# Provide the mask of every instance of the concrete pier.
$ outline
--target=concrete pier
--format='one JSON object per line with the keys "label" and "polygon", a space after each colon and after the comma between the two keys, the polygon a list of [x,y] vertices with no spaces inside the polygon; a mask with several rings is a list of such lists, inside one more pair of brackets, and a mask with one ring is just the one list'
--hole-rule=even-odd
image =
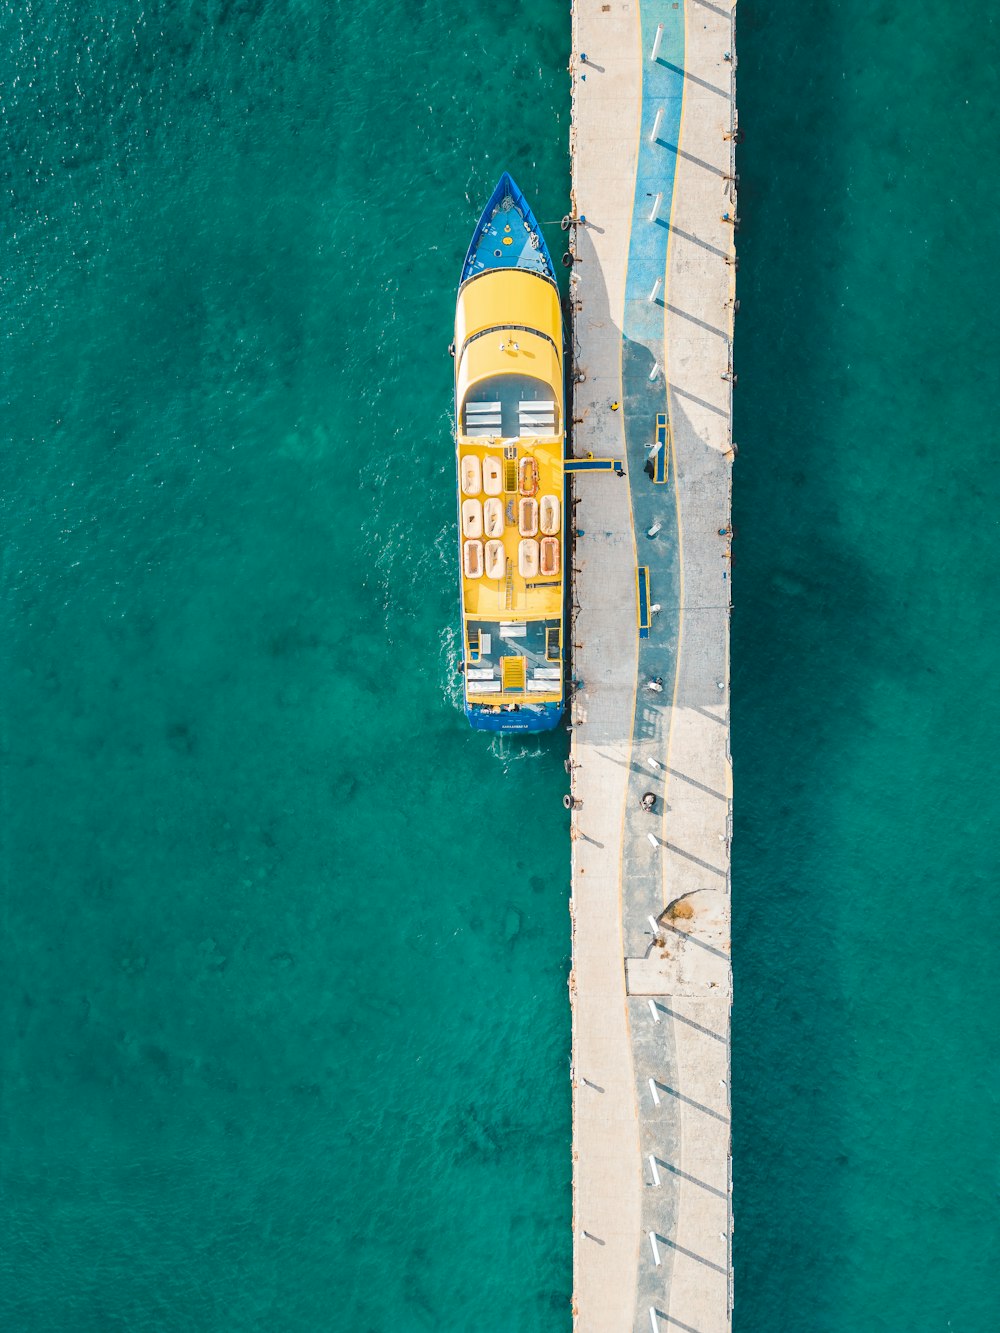
{"label": "concrete pier", "polygon": [[573,20],[573,201],[571,298],[574,347],[573,454],[625,460],[625,477],[605,469],[572,474],[574,554],[572,638],[573,943],[574,1323],[579,1333],[658,1329],[710,1333],[730,1329],[732,1305],[729,1055],[731,770],[729,752],[729,665],[732,334],[735,292],[735,60],[733,11],[725,0],[575,0]]}

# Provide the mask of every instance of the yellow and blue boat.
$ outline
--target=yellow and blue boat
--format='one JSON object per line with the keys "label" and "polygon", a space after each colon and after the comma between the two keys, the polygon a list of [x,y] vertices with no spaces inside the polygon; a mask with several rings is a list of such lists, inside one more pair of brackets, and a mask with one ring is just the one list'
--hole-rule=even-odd
{"label": "yellow and blue boat", "polygon": [[465,260],[458,292],[454,346],[459,515],[459,544],[465,710],[473,728],[499,732],[541,732],[556,727],[565,707],[564,639],[565,503],[564,464],[565,410],[563,320],[555,269],[538,223],[513,179],[504,172],[478,223]]}

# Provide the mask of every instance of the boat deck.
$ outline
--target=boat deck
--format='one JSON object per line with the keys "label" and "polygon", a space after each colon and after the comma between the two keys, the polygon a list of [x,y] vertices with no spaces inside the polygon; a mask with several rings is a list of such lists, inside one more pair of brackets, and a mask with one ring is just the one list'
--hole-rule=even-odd
{"label": "boat deck", "polygon": [[[525,459],[534,459],[538,469],[537,502],[545,495],[557,497],[559,507],[559,570],[555,575],[535,574],[526,578],[519,570],[518,550],[522,535],[519,525],[519,503],[523,497],[517,489],[503,490],[496,498],[502,506],[504,521],[502,532],[496,539],[503,543],[506,563],[505,576],[500,579],[462,577],[462,605],[466,618],[497,621],[530,618],[559,617],[562,608],[565,565],[563,497],[563,459],[561,442],[520,439],[493,442],[463,439],[458,447],[460,459],[472,454],[482,459],[492,458],[513,463],[516,470]],[[484,503],[489,497],[482,491],[478,498]],[[537,541],[543,535],[539,529],[534,535]]]}
{"label": "boat deck", "polygon": [[561,622],[558,617],[539,620],[471,620],[467,622],[468,641],[477,647],[468,657],[466,671],[467,688],[470,696],[500,695],[504,687],[502,657],[515,654],[525,659],[525,679],[516,692],[534,696],[562,696]]}
{"label": "boat deck", "polygon": [[533,229],[522,213],[528,211],[522,197],[511,187],[492,203],[488,210],[493,215],[477,228],[462,274],[462,280],[487,269],[504,268],[519,268],[552,276],[551,261],[539,232]]}

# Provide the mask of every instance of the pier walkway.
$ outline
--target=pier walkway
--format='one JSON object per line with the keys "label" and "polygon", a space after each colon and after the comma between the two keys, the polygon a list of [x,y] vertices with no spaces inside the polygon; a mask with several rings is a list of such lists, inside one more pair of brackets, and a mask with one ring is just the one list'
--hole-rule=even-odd
{"label": "pier walkway", "polygon": [[733,147],[735,130],[733,12],[725,0],[576,0],[573,19],[573,223],[574,456],[624,460],[624,477],[607,467],[572,472],[575,541],[572,632],[573,953],[574,1321],[578,1333],[672,1330],[717,1333],[732,1326],[729,1074],[731,771],[729,753],[729,668],[732,328],[735,292]]}

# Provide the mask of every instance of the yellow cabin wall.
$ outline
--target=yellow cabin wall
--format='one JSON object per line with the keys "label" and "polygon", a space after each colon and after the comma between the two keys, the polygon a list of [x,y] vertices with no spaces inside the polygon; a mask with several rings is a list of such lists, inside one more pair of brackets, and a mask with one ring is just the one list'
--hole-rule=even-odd
{"label": "yellow cabin wall", "polygon": [[534,376],[549,385],[559,408],[558,419],[561,425],[563,419],[562,392],[563,373],[561,357],[546,340],[519,330],[509,337],[518,344],[518,351],[501,349],[501,343],[507,341],[502,329],[494,334],[485,335],[468,346],[457,367],[456,400],[459,409],[469,392],[481,381],[504,373]]}

